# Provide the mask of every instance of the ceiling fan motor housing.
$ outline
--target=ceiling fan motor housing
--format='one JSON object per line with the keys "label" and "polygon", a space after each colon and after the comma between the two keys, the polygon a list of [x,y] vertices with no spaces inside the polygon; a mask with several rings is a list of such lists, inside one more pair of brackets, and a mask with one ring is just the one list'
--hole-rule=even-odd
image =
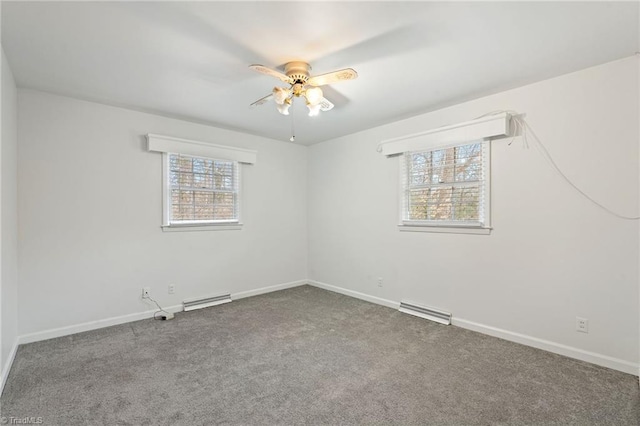
{"label": "ceiling fan motor housing", "polygon": [[308,81],[311,69],[310,65],[304,62],[300,61],[294,61],[285,64],[285,74],[293,80],[293,83],[301,83],[303,86]]}

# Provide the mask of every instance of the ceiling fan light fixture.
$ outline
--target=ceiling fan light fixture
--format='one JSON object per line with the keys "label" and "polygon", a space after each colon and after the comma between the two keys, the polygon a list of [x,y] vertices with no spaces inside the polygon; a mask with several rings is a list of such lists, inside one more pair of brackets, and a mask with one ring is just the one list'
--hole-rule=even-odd
{"label": "ceiling fan light fixture", "polygon": [[288,98],[290,97],[291,93],[292,92],[288,89],[283,88],[279,87],[274,87],[273,92],[274,100],[277,105],[283,105]]}
{"label": "ceiling fan light fixture", "polygon": [[309,110],[309,114],[307,114],[311,117],[318,116],[320,111],[321,105],[319,104],[311,105],[313,104],[308,103],[307,106]]}
{"label": "ceiling fan light fixture", "polygon": [[318,87],[312,87],[307,89],[306,88],[305,94],[308,104],[313,105],[317,105],[321,102],[323,98],[323,94],[322,90]]}
{"label": "ceiling fan light fixture", "polygon": [[290,100],[289,102],[285,102],[289,99],[287,99],[284,103],[280,104],[276,104],[276,107],[279,113],[280,113],[283,115],[289,115],[289,109],[291,105]]}

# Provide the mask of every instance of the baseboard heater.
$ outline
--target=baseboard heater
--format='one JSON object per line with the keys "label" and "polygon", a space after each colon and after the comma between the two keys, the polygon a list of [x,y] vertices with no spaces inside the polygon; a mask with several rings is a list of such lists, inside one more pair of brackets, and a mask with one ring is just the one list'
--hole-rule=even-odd
{"label": "baseboard heater", "polygon": [[215,296],[196,299],[192,299],[183,301],[184,311],[190,311],[204,308],[222,304],[231,302],[232,301],[230,293],[225,295]]}
{"label": "baseboard heater", "polygon": [[438,310],[428,307],[419,306],[414,304],[410,304],[405,302],[401,302],[399,310],[401,312],[420,317],[426,319],[434,321],[438,323],[446,325],[451,325],[451,320],[452,314]]}

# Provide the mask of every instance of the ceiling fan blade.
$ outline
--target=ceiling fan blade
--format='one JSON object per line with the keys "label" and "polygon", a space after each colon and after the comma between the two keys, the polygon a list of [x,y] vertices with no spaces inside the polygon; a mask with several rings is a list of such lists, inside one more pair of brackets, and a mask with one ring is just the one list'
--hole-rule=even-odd
{"label": "ceiling fan blade", "polygon": [[336,86],[323,86],[322,88],[323,94],[326,99],[331,99],[331,102],[337,107],[341,107],[348,104],[351,100],[334,88]]}
{"label": "ceiling fan blade", "polygon": [[252,69],[260,73],[271,76],[277,78],[286,83],[291,84],[291,79],[285,74],[273,69],[258,64],[254,64],[249,66]]}
{"label": "ceiling fan blade", "polygon": [[329,84],[341,81],[348,80],[356,79],[358,75],[356,71],[350,68],[344,69],[328,73],[312,77],[307,81],[307,84],[313,86],[320,86]]}
{"label": "ceiling fan blade", "polygon": [[[208,64],[200,66],[197,72],[201,72],[209,78],[220,81],[223,85],[244,80],[248,74],[241,72],[246,69],[246,64],[255,61],[268,63],[269,59],[263,56],[261,52],[249,48],[247,44],[243,43],[238,33],[229,34],[219,25],[214,25],[216,8],[196,8],[185,2],[167,2],[152,4],[148,2],[124,2],[119,6],[133,15],[130,17],[155,28],[157,26],[173,33],[182,34],[189,43],[206,45],[212,50],[212,57]],[[239,4],[234,7],[242,8],[245,6]]]}
{"label": "ceiling fan blade", "polygon": [[335,105],[325,98],[322,98],[322,99],[319,104],[320,106],[320,110],[324,112],[327,111],[331,110],[334,106]]}
{"label": "ceiling fan blade", "polygon": [[[314,59],[315,68],[330,69],[347,63],[354,64],[366,63],[378,60],[382,57],[397,56],[418,50],[433,47],[436,39],[442,35],[437,33],[437,29],[421,23],[416,23],[394,28],[376,36],[359,42],[319,58]],[[409,10],[413,11],[416,17],[425,12],[420,12],[423,6],[418,2],[402,3]],[[418,44],[416,40],[422,40]]]}
{"label": "ceiling fan blade", "polygon": [[267,102],[273,98],[273,94],[270,94],[250,104],[250,107],[256,107],[261,105]]}

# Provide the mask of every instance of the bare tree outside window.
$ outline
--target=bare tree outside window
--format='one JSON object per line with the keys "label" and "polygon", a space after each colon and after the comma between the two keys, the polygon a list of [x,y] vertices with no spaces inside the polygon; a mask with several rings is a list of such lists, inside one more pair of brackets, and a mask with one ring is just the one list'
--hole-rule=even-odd
{"label": "bare tree outside window", "polygon": [[405,155],[406,184],[405,189],[405,206],[404,219],[411,221],[456,222],[472,223],[482,221],[482,198],[484,183],[482,143],[478,142],[449,148],[422,152],[412,152]]}
{"label": "bare tree outside window", "polygon": [[233,161],[229,161],[169,154],[169,182],[171,195],[170,216],[170,223],[190,223],[228,221],[238,220],[238,164]]}

